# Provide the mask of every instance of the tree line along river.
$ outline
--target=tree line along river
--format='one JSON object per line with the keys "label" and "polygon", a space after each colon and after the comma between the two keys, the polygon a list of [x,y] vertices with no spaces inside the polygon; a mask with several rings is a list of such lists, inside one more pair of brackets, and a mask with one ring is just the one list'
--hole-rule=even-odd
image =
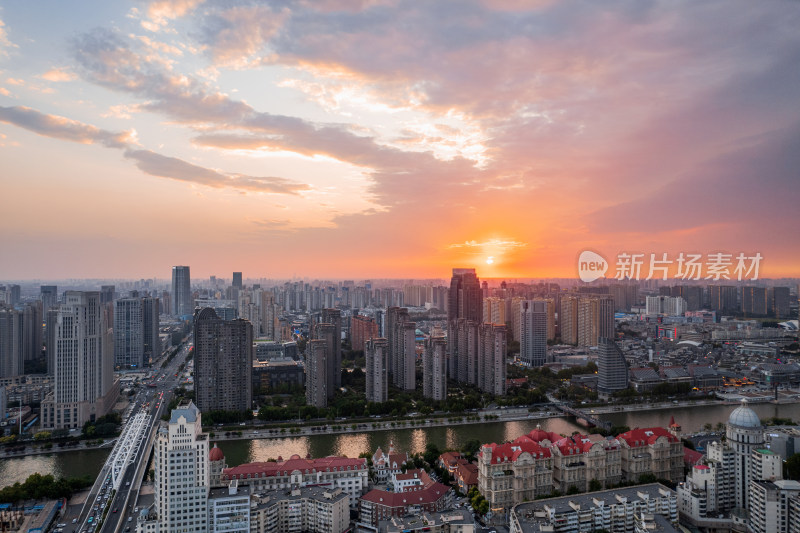
{"label": "tree line along river", "polygon": [[[294,454],[316,457],[335,455],[355,457],[364,452],[374,452],[378,446],[387,451],[391,441],[398,451],[413,453],[423,452],[427,443],[432,442],[440,449],[460,449],[468,440],[475,439],[485,443],[511,440],[534,429],[539,423],[545,430],[567,435],[576,431],[591,432],[572,417],[561,417],[539,420],[534,419],[502,422],[498,421],[443,427],[406,428],[376,431],[356,432],[334,435],[319,435],[263,439],[222,441],[218,444],[223,451],[229,466],[250,462],[289,457]],[[34,472],[70,477],[98,474],[110,450],[99,449],[66,452],[0,460],[0,488],[21,481]],[[672,415],[685,433],[701,431],[705,424],[725,423],[735,406],[725,405],[709,405],[610,413],[599,416],[617,426],[642,427],[667,426]],[[752,409],[762,418],[779,417],[800,420],[800,404],[751,404]]]}

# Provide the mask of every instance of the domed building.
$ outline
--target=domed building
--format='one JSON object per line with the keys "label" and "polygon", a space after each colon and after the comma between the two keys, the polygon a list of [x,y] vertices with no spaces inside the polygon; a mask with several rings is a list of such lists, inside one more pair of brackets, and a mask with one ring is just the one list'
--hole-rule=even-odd
{"label": "domed building", "polygon": [[209,481],[211,488],[224,486],[221,480],[223,470],[228,467],[225,463],[225,459],[223,451],[215,444],[213,448],[209,451]]}
{"label": "domed building", "polygon": [[764,447],[764,431],[759,417],[748,405],[747,400],[743,399],[740,406],[733,411],[729,417],[727,425],[727,446],[733,450],[735,459],[734,466],[735,506],[741,508],[748,508],[748,495],[751,476],[750,462],[754,450]]}

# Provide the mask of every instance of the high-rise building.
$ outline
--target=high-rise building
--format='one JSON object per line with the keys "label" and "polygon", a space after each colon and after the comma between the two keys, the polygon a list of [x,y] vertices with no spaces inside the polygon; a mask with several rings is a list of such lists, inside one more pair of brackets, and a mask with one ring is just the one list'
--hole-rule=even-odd
{"label": "high-rise building", "polygon": [[353,350],[363,350],[367,340],[379,337],[379,328],[377,323],[374,319],[364,316],[356,315],[351,318],[350,334],[351,338],[351,346]]}
{"label": "high-rise building", "polygon": [[769,294],[771,313],[777,318],[788,317],[790,312],[790,291],[789,287],[771,287]]}
{"label": "high-rise building", "polygon": [[434,401],[445,401],[447,398],[447,379],[446,348],[447,340],[442,336],[431,336],[425,340],[425,344],[423,358],[423,396]]}
{"label": "high-rise building", "polygon": [[307,342],[306,350],[306,359],[305,363],[306,379],[306,404],[320,408],[327,407],[328,389],[327,355],[329,350],[328,343],[324,340],[314,339]]}
{"label": "high-rise building", "polygon": [[561,304],[558,318],[560,337],[562,342],[568,344],[578,344],[578,306],[579,298],[576,296],[565,296],[561,298]]}
{"label": "high-rise building", "polygon": [[506,313],[506,303],[504,298],[494,297],[490,297],[483,300],[483,309],[482,314],[484,322],[496,324],[506,324],[507,320]]}
{"label": "high-rise building", "polygon": [[330,356],[332,360],[328,363],[334,368],[332,385],[337,389],[341,387],[342,346],[342,323],[341,310],[336,308],[324,308],[322,311],[322,322],[332,324],[334,328],[334,340]]}
{"label": "high-rise building", "polygon": [[108,304],[112,303],[115,297],[115,285],[102,285],[100,290],[101,304]]}
{"label": "high-rise building", "polygon": [[681,285],[672,289],[678,288],[678,294],[674,294],[675,291],[673,289],[673,296],[681,296],[686,302],[686,311],[696,311],[703,308],[703,287],[695,285]]}
{"label": "high-rise building", "polygon": [[578,335],[577,342],[578,346],[596,346],[599,338],[614,338],[614,303],[611,297],[602,297],[596,297],[580,298],[578,302],[578,318],[577,331]]}
{"label": "high-rise building", "polygon": [[233,272],[232,286],[236,288],[241,289],[243,288],[242,273],[243,272]]}
{"label": "high-rise building", "polygon": [[479,345],[479,377],[478,386],[485,392],[499,396],[506,394],[506,368],[507,334],[505,325],[487,324],[482,324],[479,329],[480,340]]}
{"label": "high-rise building", "polygon": [[43,335],[42,326],[43,317],[41,304],[39,301],[25,305],[22,311],[23,319],[23,336],[22,341],[23,361],[29,361],[39,359],[42,354]]}
{"label": "high-rise building", "polygon": [[142,368],[145,362],[144,357],[144,326],[142,298],[121,298],[114,301],[114,326],[113,330],[114,340],[114,367],[123,369],[134,368]]}
{"label": "high-rise building", "polygon": [[718,315],[722,313],[732,313],[738,310],[737,299],[737,287],[732,285],[722,285],[712,284],[708,286],[709,303],[711,310],[716,311]]}
{"label": "high-rise building", "polygon": [[155,495],[155,503],[158,519],[158,531],[207,531],[209,481],[209,443],[208,434],[202,433],[201,412],[191,401],[179,406],[171,412],[169,422],[162,422],[157,432],[154,449]]}
{"label": "high-rise building", "polygon": [[195,363],[194,380],[195,395],[198,409],[205,411],[221,410],[230,411],[243,411],[251,409],[252,397],[253,327],[249,321],[239,319],[227,321],[219,318],[212,308],[205,308],[195,313],[194,324],[194,359]]}
{"label": "high-rise building", "polygon": [[741,312],[748,316],[766,316],[768,312],[769,303],[767,287],[745,286],[741,287]]}
{"label": "high-rise building", "polygon": [[58,305],[58,295],[57,286],[51,285],[42,285],[40,289],[40,299],[42,302],[42,308],[44,314],[47,310]]}
{"label": "high-rise building", "polygon": [[192,300],[190,270],[190,266],[174,266],[172,269],[172,315],[181,317],[185,316],[192,315],[194,310],[194,304]]}
{"label": "high-rise building", "polygon": [[458,351],[460,344],[457,339],[456,322],[459,318],[467,319],[479,324],[483,322],[483,292],[478,278],[474,269],[453,268],[448,300],[448,350],[449,348],[448,373],[450,378],[463,382],[467,381],[466,366],[459,360],[461,356]]}
{"label": "high-rise building", "polygon": [[525,300],[520,303],[520,358],[523,363],[532,367],[540,367],[546,363],[547,349],[547,326],[548,302],[544,300]]}
{"label": "high-rise building", "polygon": [[682,297],[678,296],[646,296],[646,314],[652,316],[682,316],[687,310],[687,303]]}
{"label": "high-rise building", "polygon": [[[457,342],[458,346],[451,349],[451,353],[456,352],[459,354],[458,361],[459,366],[457,375],[459,382],[475,385],[480,387],[481,382],[482,370],[480,355],[480,345],[479,330],[480,324],[472,320],[460,318],[462,319],[456,319],[451,329],[454,335],[453,342]],[[451,342],[448,337],[448,344]]]}
{"label": "high-rise building", "polygon": [[113,406],[119,393],[119,382],[113,381],[113,335],[105,320],[99,292],[65,291],[64,302],[59,308],[55,325],[54,382],[53,393],[41,403],[42,428],[81,428],[85,422],[105,415]]}
{"label": "high-rise building", "polygon": [[381,403],[388,400],[388,371],[387,367],[388,349],[388,340],[384,338],[370,338],[365,343],[366,379],[366,398],[368,402]]}
{"label": "high-rise building", "polygon": [[13,284],[6,287],[7,295],[6,297],[8,305],[13,306],[17,305],[21,299],[21,289],[20,285]]}
{"label": "high-rise building", "polygon": [[389,347],[389,358],[391,362],[392,376],[392,383],[402,389],[411,390],[415,389],[415,366],[416,358],[415,341],[416,323],[410,321],[409,314],[407,308],[391,307],[387,311],[387,339]]}
{"label": "high-rise building", "polygon": [[341,380],[341,362],[337,367],[335,355],[336,345],[336,329],[334,324],[321,322],[314,325],[313,330],[313,339],[324,341],[326,346],[325,366],[326,378],[326,391],[328,399],[332,399],[337,388],[336,381],[337,374]]}
{"label": "high-rise building", "polygon": [[159,308],[160,304],[158,298],[144,297],[142,301],[143,331],[143,364],[148,365],[161,355],[160,324]]}
{"label": "high-rise building", "polygon": [[50,308],[45,315],[45,323],[48,325],[45,330],[45,351],[47,363],[47,373],[52,376],[55,371],[55,365],[56,337],[56,327],[58,312],[58,308]]}
{"label": "high-rise building", "polygon": [[261,329],[260,334],[268,339],[276,341],[280,340],[278,320],[279,308],[275,301],[275,293],[265,290],[261,292],[260,300],[261,322]]}
{"label": "high-rise building", "polygon": [[624,355],[614,341],[608,338],[600,338],[598,345],[598,357],[597,361],[598,371],[598,392],[605,394],[610,394],[616,391],[628,388],[628,369]]}
{"label": "high-rise building", "polygon": [[0,306],[0,378],[6,378],[18,376],[24,373],[23,341],[24,337],[23,328],[23,316],[20,311],[10,307]]}

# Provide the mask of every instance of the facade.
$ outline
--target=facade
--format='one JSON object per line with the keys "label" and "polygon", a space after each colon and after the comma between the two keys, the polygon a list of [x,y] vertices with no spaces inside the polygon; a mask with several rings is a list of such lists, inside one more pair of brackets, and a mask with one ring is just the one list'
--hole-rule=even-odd
{"label": "facade", "polygon": [[172,305],[171,309],[172,315],[181,317],[192,315],[194,311],[194,304],[192,300],[190,273],[190,266],[174,266],[172,269],[172,291],[171,293]]}
{"label": "facade", "polygon": [[520,303],[520,359],[526,365],[532,367],[539,367],[544,365],[547,361],[548,319],[548,302],[544,300],[525,300]]}
{"label": "facade", "polygon": [[659,296],[648,296],[646,299],[646,314],[652,316],[682,316],[688,310],[688,306],[686,300],[679,296],[667,296],[661,295]]}
{"label": "facade", "polygon": [[597,346],[600,338],[614,338],[614,303],[613,298],[605,296],[595,297],[579,298],[577,308],[577,344],[580,346]]}
{"label": "facade", "polygon": [[387,368],[388,350],[388,340],[383,338],[371,338],[366,340],[365,349],[366,373],[366,398],[368,402],[381,403],[388,400],[388,372]]}
{"label": "facade", "polygon": [[332,383],[334,388],[337,389],[341,387],[342,340],[342,323],[341,310],[334,308],[324,308],[322,311],[322,322],[333,325],[333,343],[332,350],[329,354],[330,359],[328,362],[329,368],[333,368],[333,379]]}
{"label": "facade", "polygon": [[158,523],[158,530],[168,532],[208,532],[209,464],[208,436],[202,432],[201,413],[191,401],[180,405],[172,411],[169,422],[162,422],[157,432],[154,449],[155,491],[155,505]]}
{"label": "facade", "polygon": [[460,360],[463,356],[459,352],[462,346],[459,341],[456,326],[456,319],[466,319],[477,324],[483,323],[483,293],[481,289],[479,280],[474,269],[453,268],[448,300],[448,342],[449,356],[448,375],[451,379],[455,379],[459,382],[468,382],[467,365]]}
{"label": "facade", "polygon": [[100,301],[100,292],[66,291],[64,303],[59,307],[56,324],[54,363],[54,381],[53,394],[42,402],[42,428],[81,428],[86,421],[102,417],[111,409],[119,393],[119,383],[113,380],[113,339],[111,330],[107,325]]}
{"label": "facade", "polygon": [[325,368],[324,366],[327,398],[332,399],[337,388],[336,381],[337,376],[341,381],[341,363],[336,367],[335,353],[337,342],[335,325],[330,323],[321,322],[313,325],[313,339],[324,342],[326,347],[325,352]]}
{"label": "facade", "polygon": [[232,286],[236,288],[241,289],[243,288],[243,285],[242,272],[233,272],[232,277]]}
{"label": "facade", "polygon": [[359,504],[359,522],[375,527],[381,521],[404,516],[409,514],[418,515],[424,512],[440,512],[449,508],[452,504],[453,492],[451,488],[437,482],[416,489],[403,492],[391,492],[380,490],[373,490],[361,497]]}
{"label": "facade", "polygon": [[363,350],[367,340],[380,337],[378,324],[374,319],[363,316],[356,315],[351,318],[350,334],[351,338],[351,346],[353,350]]}
{"label": "facade", "polygon": [[[574,533],[594,531],[623,532],[658,531],[664,533],[677,532],[678,513],[676,493],[663,485],[656,483],[541,500],[516,505],[511,511],[509,522],[510,533],[536,533],[547,531],[554,533]],[[659,527],[647,527],[648,523]]]}
{"label": "facade", "polygon": [[290,358],[281,358],[262,361],[258,360],[253,362],[252,373],[252,386],[253,394],[265,394],[280,390],[282,386],[290,390],[304,387],[305,379],[305,370],[301,363]]}
{"label": "facade", "polygon": [[143,303],[141,298],[121,298],[114,301],[114,326],[113,330],[114,340],[114,362],[115,368],[127,369],[134,368],[142,368],[144,364],[144,334]]}
{"label": "facade", "polygon": [[409,461],[408,453],[397,453],[390,441],[390,445],[388,453],[385,452],[379,447],[373,455],[373,469],[376,480],[380,483],[386,482],[394,475],[401,472],[403,465]]}
{"label": "facade", "polygon": [[329,347],[327,342],[323,340],[315,339],[308,341],[306,348],[305,374],[306,392],[306,401],[308,405],[314,406],[320,408],[327,407],[328,393],[328,383],[327,360]]}
{"label": "facade", "polygon": [[349,500],[347,493],[339,489],[307,486],[309,487],[296,487],[289,490],[272,490],[261,492],[253,497],[250,519],[250,532],[255,533],[293,533],[297,532],[318,533],[342,533],[348,530],[350,521]]}
{"label": "facade", "polygon": [[245,487],[239,488],[237,483],[233,482],[227,487],[209,490],[208,505],[208,531],[215,533],[250,533],[250,513],[251,501],[249,488]]}
{"label": "facade", "polygon": [[649,474],[655,475],[657,479],[663,479],[678,483],[683,477],[683,462],[684,454],[683,445],[680,439],[665,429],[658,427],[631,430],[616,436],[621,445],[622,472],[623,480],[630,482],[637,482],[642,475]]}
{"label": "facade", "polygon": [[0,305],[0,378],[10,378],[24,374],[24,359],[22,346],[24,337],[23,328],[23,316],[22,312],[13,308]]}
{"label": "facade", "polygon": [[625,390],[628,386],[628,367],[624,356],[619,348],[613,340],[609,338],[599,338],[597,363],[598,369],[598,391],[602,394],[609,394],[619,390]]}
{"label": "facade", "polygon": [[722,285],[712,284],[708,286],[708,292],[710,308],[718,314],[725,313],[732,313],[739,309],[737,302],[737,287],[732,285]]}
{"label": "facade", "polygon": [[748,510],[748,533],[772,533],[781,532],[794,533],[799,531],[800,519],[798,503],[800,503],[800,482],[793,480],[782,480],[770,481],[752,480],[749,487],[750,499]]}
{"label": "facade", "polygon": [[251,323],[242,319],[226,321],[219,318],[211,307],[196,311],[194,323],[195,367],[194,384],[197,406],[202,411],[224,410],[229,411],[242,411],[251,409],[252,394],[253,328]]}
{"label": "facade", "polygon": [[578,307],[579,297],[570,295],[572,296],[562,296],[560,304],[560,308],[558,320],[559,324],[559,333],[562,342],[566,344],[578,345]]}
{"label": "facade", "polygon": [[479,365],[478,385],[481,390],[499,396],[506,394],[506,356],[507,350],[506,325],[482,324],[479,329],[480,335],[480,341],[478,349]]}
{"label": "facade", "polygon": [[481,447],[478,458],[478,489],[489,503],[493,513],[511,509],[514,505],[551,493],[553,489],[553,464],[551,450],[530,439],[519,438],[514,441],[502,444],[486,444]]}
{"label": "facade", "polygon": [[388,311],[387,330],[387,338],[392,371],[392,382],[401,389],[408,390],[414,390],[416,383],[416,322],[411,322],[406,308],[390,307]]}
{"label": "facade", "polygon": [[160,318],[159,311],[160,303],[158,298],[144,297],[142,301],[143,331],[143,361],[145,365],[149,365],[154,360],[160,357],[162,351],[160,336]]}
{"label": "facade", "polygon": [[426,339],[423,357],[423,396],[434,401],[445,401],[447,397],[447,369],[446,350],[447,342],[445,338],[440,336],[436,337],[432,336]]}
{"label": "facade", "polygon": [[269,462],[249,463],[226,469],[222,475],[223,484],[236,479],[240,487],[249,486],[254,494],[269,490],[289,490],[297,487],[316,486],[342,490],[350,497],[350,507],[355,508],[359,498],[367,491],[369,470],[365,458],[352,459],[345,457],[329,457],[313,459],[309,458],[303,459],[298,455],[294,455],[286,461],[279,457],[277,462]]}

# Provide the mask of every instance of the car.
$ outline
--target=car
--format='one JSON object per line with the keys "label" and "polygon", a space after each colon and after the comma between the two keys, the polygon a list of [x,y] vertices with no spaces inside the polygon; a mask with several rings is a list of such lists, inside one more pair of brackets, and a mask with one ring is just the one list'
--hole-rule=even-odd
{"label": "car", "polygon": [[65,523],[60,523],[55,527],[60,528],[62,528],[67,526],[67,524]]}
{"label": "car", "polygon": [[136,507],[134,508],[134,512],[138,513],[139,509],[140,508]]}
{"label": "car", "polygon": [[128,481],[127,483],[126,481],[126,486],[130,486],[130,481]]}
{"label": "car", "polygon": [[91,524],[93,522],[94,518],[91,516],[90,516],[87,521],[87,523]]}
{"label": "car", "polygon": [[133,517],[128,517],[127,521],[130,522],[132,521]]}
{"label": "car", "polygon": [[72,521],[72,525],[73,524],[77,523],[78,519],[76,518],[75,517]]}
{"label": "car", "polygon": [[113,511],[113,513],[117,513],[118,512],[118,508],[115,508]]}

